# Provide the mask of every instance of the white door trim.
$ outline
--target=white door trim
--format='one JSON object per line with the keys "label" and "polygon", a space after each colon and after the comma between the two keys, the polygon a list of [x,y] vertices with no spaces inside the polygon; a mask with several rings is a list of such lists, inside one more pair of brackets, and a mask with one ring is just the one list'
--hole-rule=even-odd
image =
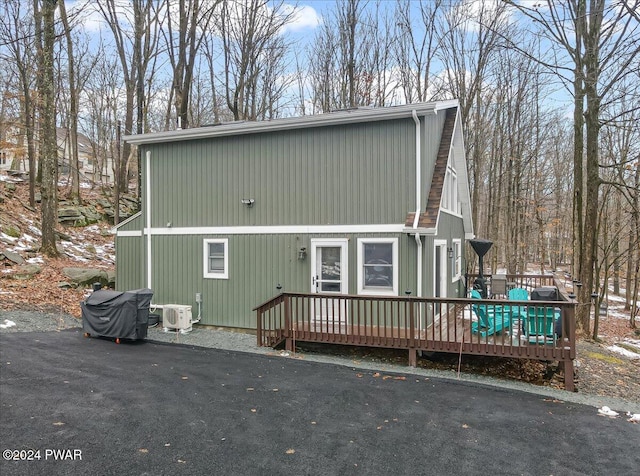
{"label": "white door trim", "polygon": [[348,294],[348,239],[334,238],[313,238],[310,240],[311,246],[311,269],[310,284],[312,293],[316,293],[321,292],[317,289],[316,282],[317,259],[318,255],[317,249],[320,247],[341,247],[340,294]]}
{"label": "white door trim", "polygon": [[[447,247],[448,243],[447,240],[441,240],[434,240],[433,257],[434,257],[433,264],[433,296],[445,298],[447,295],[448,279],[447,281],[448,270]],[[436,248],[440,248],[439,267],[437,266],[436,259]],[[436,291],[438,287],[436,281],[439,280],[439,285],[440,291],[439,295],[436,295]],[[437,275],[438,267],[440,271],[440,276]]]}

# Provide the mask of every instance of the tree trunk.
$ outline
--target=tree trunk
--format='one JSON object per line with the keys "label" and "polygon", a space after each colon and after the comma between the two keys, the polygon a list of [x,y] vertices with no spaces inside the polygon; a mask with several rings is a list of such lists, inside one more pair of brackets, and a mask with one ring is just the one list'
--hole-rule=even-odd
{"label": "tree trunk", "polygon": [[80,201],[80,170],[78,151],[78,100],[77,81],[75,69],[75,60],[73,50],[73,41],[71,35],[71,30],[66,13],[65,2],[61,0],[59,4],[61,12],[61,18],[64,28],[68,53],[69,97],[70,101],[69,110],[69,117],[70,121],[69,126],[69,146],[70,154],[69,161],[70,165],[71,187],[69,198]]}
{"label": "tree trunk", "polygon": [[39,53],[39,60],[40,70],[38,76],[40,97],[42,102],[41,109],[41,153],[42,181],[41,189],[42,201],[41,205],[42,221],[42,252],[45,256],[54,257],[58,255],[56,244],[55,230],[57,222],[57,143],[55,118],[54,63],[54,44],[55,40],[54,13],[58,0],[43,0],[42,7],[42,43]]}
{"label": "tree trunk", "polygon": [[119,120],[117,124],[116,135],[116,156],[115,160],[116,168],[114,176],[115,181],[114,188],[114,225],[118,224],[120,220],[119,215],[120,191],[119,181],[121,176],[122,159],[121,140],[121,124]]}

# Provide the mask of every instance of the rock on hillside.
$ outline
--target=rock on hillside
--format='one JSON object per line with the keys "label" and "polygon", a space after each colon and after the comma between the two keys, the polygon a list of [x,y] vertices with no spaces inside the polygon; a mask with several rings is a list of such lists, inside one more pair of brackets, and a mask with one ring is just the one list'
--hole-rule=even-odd
{"label": "rock on hillside", "polygon": [[[108,212],[104,212],[109,201],[94,192],[82,190],[85,204],[76,208],[78,213],[69,214],[70,207],[60,206],[61,213],[73,216],[73,220],[61,220],[56,232],[60,257],[53,259],[42,256],[39,251],[40,243],[40,216],[39,203],[32,209],[28,204],[28,184],[24,182],[6,183],[7,176],[0,175],[0,309],[13,309],[17,308],[49,310],[56,309],[80,317],[80,303],[93,282],[100,282],[104,286],[114,286],[115,276],[115,254],[114,241]],[[89,226],[69,226],[89,223],[94,222]],[[59,190],[61,197],[65,190]]]}

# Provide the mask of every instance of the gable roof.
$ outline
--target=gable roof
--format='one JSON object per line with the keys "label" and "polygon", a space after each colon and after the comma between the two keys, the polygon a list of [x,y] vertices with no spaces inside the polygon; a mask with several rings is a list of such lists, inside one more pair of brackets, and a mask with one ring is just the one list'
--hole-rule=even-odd
{"label": "gable roof", "polygon": [[410,118],[414,110],[419,116],[458,107],[458,100],[426,102],[406,105],[380,108],[358,108],[315,115],[277,119],[267,121],[247,122],[235,122],[173,131],[169,131],[136,135],[127,135],[123,137],[125,141],[135,145],[152,144],[235,135],[317,127],[388,120],[402,118]]}
{"label": "gable roof", "polygon": [[[470,205],[470,196],[460,116],[458,107],[446,110],[446,116],[434,169],[428,197],[424,212],[420,213],[416,231],[431,234],[437,233],[437,228],[441,210],[442,197],[447,167],[450,157],[454,161],[453,165],[458,176],[457,184],[458,188],[458,198],[461,203],[465,236],[468,240],[474,237]],[[408,232],[414,225],[416,212],[411,212],[406,216],[405,225]]]}

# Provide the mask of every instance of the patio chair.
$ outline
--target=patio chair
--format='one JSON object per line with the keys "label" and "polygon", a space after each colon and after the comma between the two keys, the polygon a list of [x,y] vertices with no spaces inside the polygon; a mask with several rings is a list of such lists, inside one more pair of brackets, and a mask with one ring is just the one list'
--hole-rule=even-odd
{"label": "patio chair", "polygon": [[[479,320],[472,322],[471,329],[472,333],[479,334],[484,337],[500,333],[505,329],[509,329],[511,324],[511,315],[509,311],[504,309],[501,305],[492,306],[485,304],[477,304],[473,303],[471,308]],[[473,299],[481,299],[481,295],[478,291],[472,290],[471,295]]]}
{"label": "patio chair", "polygon": [[[529,294],[527,290],[523,288],[513,288],[508,291],[508,300],[513,301],[529,301]],[[510,305],[509,308],[512,317],[526,318],[526,306],[514,305]]]}
{"label": "patio chair", "polygon": [[523,288],[513,288],[509,290],[508,294],[508,298],[509,300],[520,301],[529,300],[529,294],[527,290]]}
{"label": "patio chair", "polygon": [[528,306],[525,319],[524,331],[529,343],[552,344],[555,342],[556,335],[554,331],[560,319],[560,310],[551,306]]}

